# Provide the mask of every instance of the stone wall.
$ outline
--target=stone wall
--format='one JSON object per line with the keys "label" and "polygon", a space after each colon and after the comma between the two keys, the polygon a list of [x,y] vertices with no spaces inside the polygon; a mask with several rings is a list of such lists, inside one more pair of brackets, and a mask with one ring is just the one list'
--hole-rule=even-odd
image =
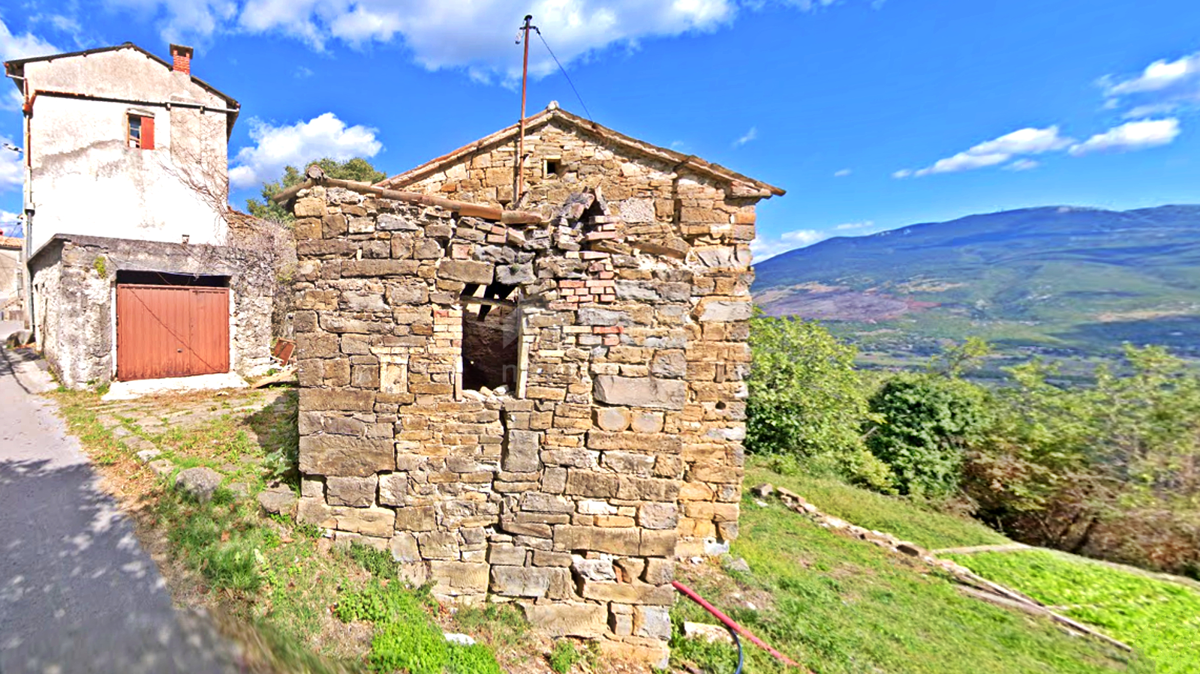
{"label": "stone wall", "polygon": [[63,385],[73,388],[99,385],[112,381],[116,363],[115,325],[115,286],[119,272],[130,271],[228,277],[233,305],[230,327],[231,370],[247,376],[260,374],[270,367],[273,267],[269,257],[257,252],[222,246],[172,244],[100,237],[59,235],[46,244],[31,260],[34,303],[35,338],[43,354]]}
{"label": "stone wall", "polygon": [[[334,531],[335,539],[390,549],[413,582],[431,581],[442,599],[518,601],[533,624],[553,635],[592,637],[625,654],[665,664],[674,561],[679,556],[714,551],[736,535],[742,472],[750,274],[747,243],[753,236],[753,211],[752,201],[730,204],[720,188],[696,182],[692,193],[709,195],[702,219],[685,228],[657,220],[651,197],[630,190],[622,202],[606,201],[609,186],[579,187],[556,204],[541,202],[544,224],[508,225],[321,185],[299,192],[293,206],[299,263],[295,325],[299,357],[302,495],[299,518]],[[470,390],[463,365],[482,308],[508,304],[516,319],[516,379],[512,386]]]}
{"label": "stone wall", "polygon": [[[684,373],[689,386],[684,410],[664,415],[665,428],[680,444],[684,469],[679,526],[681,555],[716,553],[736,536],[743,458],[745,377],[750,359],[747,345],[752,275],[749,244],[755,237],[755,204],[775,189],[741,176],[733,182],[719,180],[692,164],[714,168],[705,162],[654,147],[583,120],[553,106],[533,118],[525,139],[526,158],[519,207],[549,213],[583,191],[599,194],[606,203],[604,231],[589,232],[584,248],[617,239],[638,252],[638,267],[618,270],[615,284],[604,286],[605,278],[564,279],[561,300],[587,306],[617,301],[647,312],[665,297],[688,304],[662,307],[658,313],[667,340],[683,353],[667,349],[646,359],[641,342],[613,335],[601,346],[614,347],[605,366],[620,366],[622,376],[640,377],[666,369]],[[513,134],[501,132],[448,156],[384,182],[384,186],[488,205],[512,205],[516,144]],[[671,261],[671,274],[645,268]],[[579,318],[595,316],[591,308]]]}

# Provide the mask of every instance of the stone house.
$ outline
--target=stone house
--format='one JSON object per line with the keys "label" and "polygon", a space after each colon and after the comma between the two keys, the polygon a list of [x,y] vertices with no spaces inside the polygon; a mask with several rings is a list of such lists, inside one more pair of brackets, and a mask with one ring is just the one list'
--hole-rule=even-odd
{"label": "stone house", "polygon": [[74,387],[123,380],[228,372],[252,373],[269,368],[271,295],[260,268],[271,264],[254,253],[231,246],[227,221],[227,140],[240,110],[237,101],[191,74],[192,48],[172,44],[170,62],[128,42],[117,46],[10,61],[4,67],[23,97],[25,164],[24,202],[28,308],[35,340],[64,385]]}
{"label": "stone house", "polygon": [[679,557],[723,552],[736,535],[741,491],[751,279],[749,243],[755,236],[755,203],[784,191],[702,160],[638,141],[553,107],[527,120],[523,174],[513,165],[520,142],[516,125],[372,187],[320,176],[275,197],[293,209],[298,246],[296,333],[300,383],[300,519],[334,531],[335,538],[390,549],[413,581],[432,580],[438,597],[466,601],[517,601],[533,624],[552,634],[598,638],[606,649],[665,665],[674,562]]}
{"label": "stone house", "polygon": [[24,274],[22,260],[23,240],[15,237],[0,236],[0,321],[16,321],[23,320],[22,301],[21,302]]}

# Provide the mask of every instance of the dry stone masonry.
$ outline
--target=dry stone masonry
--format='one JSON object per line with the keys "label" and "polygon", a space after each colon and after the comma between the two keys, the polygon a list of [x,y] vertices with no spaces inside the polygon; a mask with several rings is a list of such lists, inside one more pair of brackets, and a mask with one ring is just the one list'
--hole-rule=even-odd
{"label": "dry stone masonry", "polygon": [[[361,186],[351,190],[318,181],[294,195],[299,264],[296,327],[299,360],[302,493],[297,516],[334,532],[335,538],[389,549],[413,582],[432,581],[438,597],[463,601],[517,601],[533,624],[552,635],[600,638],[606,647],[641,659],[664,663],[675,558],[722,551],[736,535],[741,490],[750,300],[749,243],[754,236],[754,203],[770,193],[749,178],[681,165],[684,156],[639,144],[555,110],[530,120],[532,183],[524,186],[520,209],[537,213],[531,224],[504,224],[497,208],[443,208],[418,204],[411,194]],[[393,187],[499,207],[513,183],[511,135],[490,144],[482,142],[394,180]]]}

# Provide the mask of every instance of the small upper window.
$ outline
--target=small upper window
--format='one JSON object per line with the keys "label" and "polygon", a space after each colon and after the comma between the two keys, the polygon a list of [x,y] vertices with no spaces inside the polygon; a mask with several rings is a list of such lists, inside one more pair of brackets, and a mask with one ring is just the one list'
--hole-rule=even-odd
{"label": "small upper window", "polygon": [[549,178],[561,175],[561,159],[556,157],[544,159],[544,177]]}
{"label": "small upper window", "polygon": [[130,148],[151,150],[155,148],[154,125],[154,117],[130,112],[127,117],[127,144]]}

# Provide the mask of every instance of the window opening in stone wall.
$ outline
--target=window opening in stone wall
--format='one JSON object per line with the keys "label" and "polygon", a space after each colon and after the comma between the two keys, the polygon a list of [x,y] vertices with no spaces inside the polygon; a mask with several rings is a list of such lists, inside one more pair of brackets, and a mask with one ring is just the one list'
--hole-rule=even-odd
{"label": "window opening in stone wall", "polygon": [[462,352],[463,374],[462,388],[466,390],[487,391],[510,395],[515,392],[519,377],[520,313],[518,304],[514,299],[517,286],[498,283],[485,285],[468,284],[461,295],[463,310]]}
{"label": "window opening in stone wall", "polygon": [[150,150],[155,148],[154,116],[130,112],[127,116],[127,144],[129,148]]}
{"label": "window opening in stone wall", "polygon": [[546,178],[561,176],[561,159],[556,157],[552,157],[544,159],[544,169],[543,173]]}

